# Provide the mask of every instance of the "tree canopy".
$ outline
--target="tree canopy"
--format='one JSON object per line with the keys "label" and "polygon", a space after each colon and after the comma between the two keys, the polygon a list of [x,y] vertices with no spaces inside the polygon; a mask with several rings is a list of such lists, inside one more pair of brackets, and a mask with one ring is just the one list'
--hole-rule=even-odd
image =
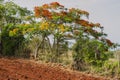
{"label": "tree canopy", "polygon": [[[69,50],[70,43],[70,39],[74,41],[73,46],[71,47],[74,52],[75,52],[73,56],[75,63],[79,62],[82,63],[86,62],[90,64],[97,64],[107,59],[106,54],[107,51],[111,48],[116,46],[116,44],[115,44],[108,39],[106,38],[107,34],[103,32],[104,28],[104,27],[99,24],[101,23],[94,23],[89,21],[89,13],[86,11],[80,9],[74,8],[67,8],[57,2],[53,2],[49,4],[45,4],[41,6],[35,6],[34,11],[35,12],[32,12],[15,4],[12,2],[8,2],[0,4],[0,17],[1,23],[0,21],[1,34],[2,52],[5,54],[12,54],[14,50],[20,48],[15,46],[17,46],[22,44],[25,40],[29,40],[31,43],[32,39],[34,42],[33,44],[34,48],[32,52],[33,53],[35,58],[38,57],[39,52],[40,50],[42,54],[43,53],[47,52],[47,54],[54,56],[53,59],[58,58]],[[7,45],[10,44],[9,46]]]}

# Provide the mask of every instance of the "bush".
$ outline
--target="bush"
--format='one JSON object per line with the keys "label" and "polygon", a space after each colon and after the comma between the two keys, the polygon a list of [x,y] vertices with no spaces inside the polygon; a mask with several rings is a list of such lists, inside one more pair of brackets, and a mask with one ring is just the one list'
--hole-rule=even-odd
{"label": "bush", "polygon": [[18,49],[21,44],[24,40],[24,36],[23,35],[13,36],[9,36],[9,31],[15,27],[13,24],[9,24],[9,25],[3,27],[2,31],[1,35],[2,34],[1,38],[2,46],[2,54],[5,55],[10,56],[14,56],[15,54],[16,49]]}
{"label": "bush", "polygon": [[[96,66],[99,67],[97,66],[101,67],[104,63],[104,61],[108,60],[108,56],[106,55],[108,55],[105,50],[106,48],[106,46],[101,42],[97,40],[82,39],[80,40],[78,40],[78,41],[74,46],[73,48],[75,52],[73,56],[74,60],[74,63],[76,63],[75,66],[77,67],[81,67],[85,68],[85,66],[83,67],[84,64],[87,64],[87,66],[90,65]],[[80,69],[82,68],[77,68]]]}
{"label": "bush", "polygon": [[106,61],[104,64],[103,68],[106,73],[107,71],[109,75],[115,75],[119,73],[118,70],[119,69],[118,65],[118,61],[113,61],[115,62],[110,61]]}

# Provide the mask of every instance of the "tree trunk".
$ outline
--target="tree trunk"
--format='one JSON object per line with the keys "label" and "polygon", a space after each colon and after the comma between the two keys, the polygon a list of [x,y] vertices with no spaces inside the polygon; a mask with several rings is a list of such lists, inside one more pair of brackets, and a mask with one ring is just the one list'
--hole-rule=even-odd
{"label": "tree trunk", "polygon": [[38,55],[39,46],[38,48],[37,46],[34,52],[34,58],[36,59]]}
{"label": "tree trunk", "polygon": [[46,37],[48,41],[48,45],[49,47],[50,53],[52,53],[52,49],[49,38],[47,37]]}

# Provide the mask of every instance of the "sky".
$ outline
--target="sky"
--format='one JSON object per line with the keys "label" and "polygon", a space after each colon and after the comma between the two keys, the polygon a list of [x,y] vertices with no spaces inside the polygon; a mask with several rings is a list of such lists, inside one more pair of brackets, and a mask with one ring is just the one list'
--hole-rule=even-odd
{"label": "sky", "polygon": [[34,8],[34,6],[40,6],[46,3],[57,2],[58,2],[68,8],[74,7],[75,8],[79,8],[79,9],[88,11],[90,13],[89,17],[89,21],[91,22],[100,23],[104,28],[104,32],[108,34],[108,39],[109,39],[114,42],[117,43],[119,43],[120,45],[120,0],[11,0],[14,2],[19,5],[23,7],[27,7],[28,9],[33,10]]}

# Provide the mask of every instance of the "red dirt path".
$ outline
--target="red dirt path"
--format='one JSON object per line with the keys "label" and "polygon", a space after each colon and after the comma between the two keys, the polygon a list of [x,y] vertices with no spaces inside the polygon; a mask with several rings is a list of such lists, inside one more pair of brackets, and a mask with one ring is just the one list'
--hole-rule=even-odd
{"label": "red dirt path", "polygon": [[60,66],[54,65],[46,63],[38,63],[34,61],[29,60],[17,59],[12,59],[0,58],[0,80],[105,80],[105,79],[94,77],[83,74],[79,72],[72,71],[65,69]]}

